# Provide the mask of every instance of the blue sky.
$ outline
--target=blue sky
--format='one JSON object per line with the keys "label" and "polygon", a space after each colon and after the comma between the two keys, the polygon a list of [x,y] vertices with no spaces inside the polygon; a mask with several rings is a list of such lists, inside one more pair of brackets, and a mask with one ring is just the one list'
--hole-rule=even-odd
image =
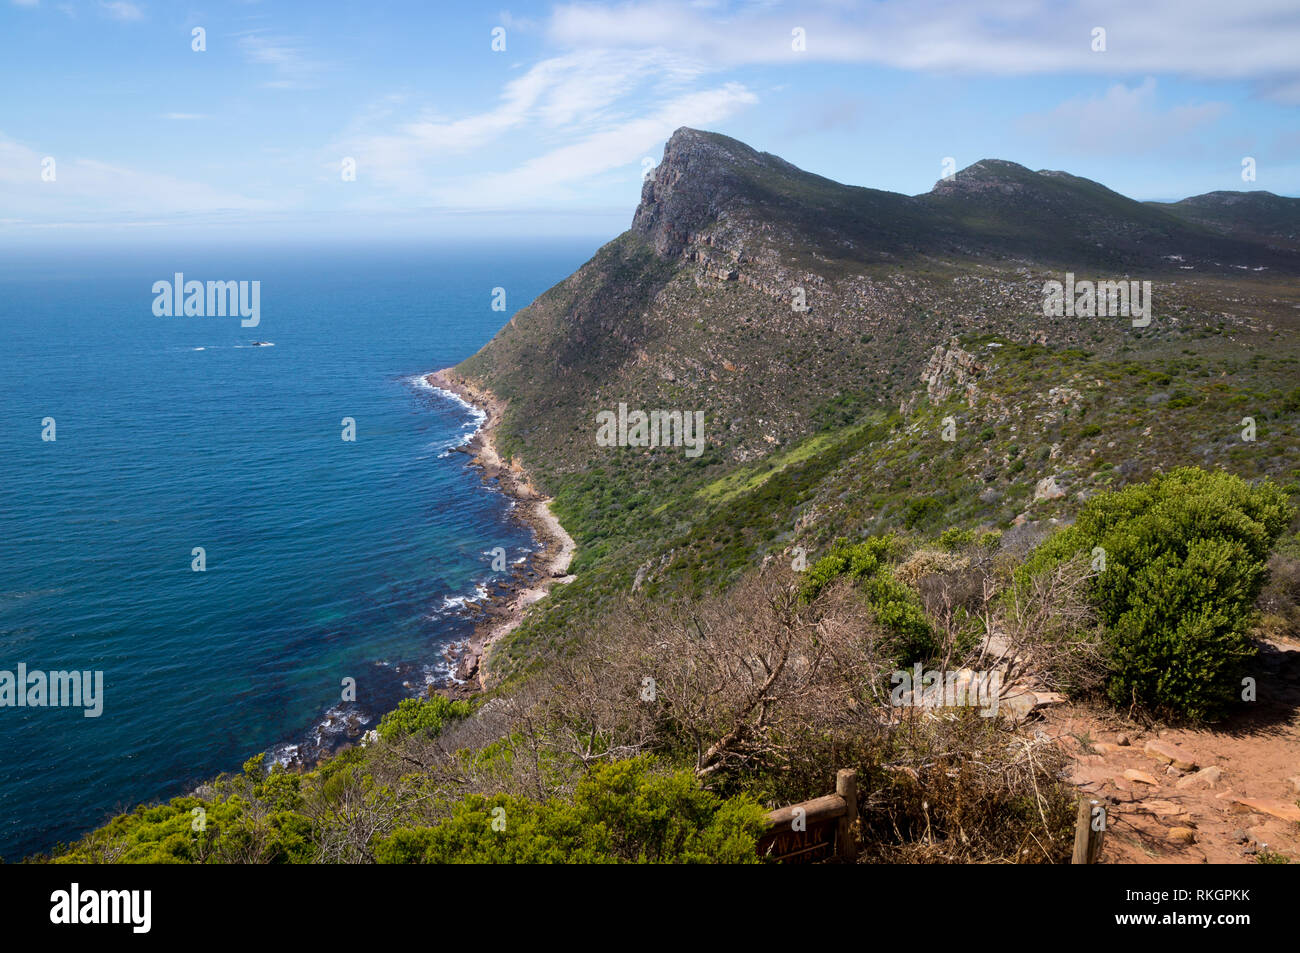
{"label": "blue sky", "polygon": [[[672,2],[525,4],[499,8],[467,3],[206,2],[147,0],[0,0],[0,242],[261,235],[272,238],[542,235],[612,236],[627,227],[638,198],[644,158],[659,159],[665,138],[681,124],[723,132],[839,181],[914,194],[931,188],[948,156],[961,168],[987,156],[1083,175],[1139,199],[1173,199],[1218,189],[1255,189],[1300,195],[1300,6],[1292,0],[1061,2],[1045,0],[782,3]],[[1256,181],[1243,182],[1240,165],[1247,155],[1256,162]],[[343,181],[342,161],[356,160],[356,181]],[[193,51],[193,29],[205,30],[205,51]],[[46,157],[54,159],[54,181],[41,179]],[[491,49],[496,28],[504,30],[504,52]],[[1105,51],[1093,50],[1097,27],[1105,29]]]}

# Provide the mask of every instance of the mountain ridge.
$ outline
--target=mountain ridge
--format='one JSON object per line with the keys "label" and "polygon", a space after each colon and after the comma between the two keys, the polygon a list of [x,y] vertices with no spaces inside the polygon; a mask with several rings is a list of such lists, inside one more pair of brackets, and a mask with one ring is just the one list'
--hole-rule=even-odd
{"label": "mountain ridge", "polygon": [[[1157,320],[1147,337],[1185,335],[1188,322],[1220,320],[1218,306],[1206,308],[1205,286],[1249,274],[1262,295],[1254,315],[1279,311],[1271,284],[1300,270],[1300,255],[1271,240],[1237,240],[1065,173],[1042,174],[1003,160],[983,160],[917,197],[840,184],[719,134],[682,129],[666,142],[663,162],[647,177],[629,230],[599,249],[590,261],[518,313],[487,346],[459,366],[458,373],[530,408],[529,421],[505,422],[501,436],[506,448],[564,469],[595,459],[577,423],[637,392],[657,401],[691,401],[718,414],[725,424],[718,448],[724,458],[741,462],[763,456],[804,432],[823,406],[842,400],[847,381],[872,404],[894,404],[907,398],[933,347],[974,331],[1067,346],[1089,343],[1099,330],[1076,321],[1049,320],[1042,314],[1043,284],[1068,272],[1096,279],[1157,278]],[[765,385],[795,374],[799,388]],[[992,191],[979,185],[991,177],[1000,184]],[[1206,252],[1235,256],[1206,259]]]}
{"label": "mountain ridge", "polygon": [[[1254,263],[1300,275],[1300,256],[1238,228],[1222,227],[1213,217],[1134,200],[1091,180],[1056,170],[1033,171],[1009,160],[981,159],[915,196],[835,182],[722,135],[683,127],[666,142],[662,162],[648,175],[630,229],[649,238],[660,256],[681,254],[692,236],[762,210],[767,221],[785,220],[816,241],[822,257],[837,257],[842,242],[824,234],[828,229],[851,242],[856,252],[887,261],[921,257],[958,258],[1018,257],[1027,260],[1170,271],[1172,256],[1206,270],[1225,271],[1246,256]],[[1253,207],[1271,200],[1239,193]],[[824,217],[826,229],[810,219],[810,211]],[[1204,195],[1182,200],[1197,209]],[[1279,197],[1274,197],[1279,210],[1292,207]]]}

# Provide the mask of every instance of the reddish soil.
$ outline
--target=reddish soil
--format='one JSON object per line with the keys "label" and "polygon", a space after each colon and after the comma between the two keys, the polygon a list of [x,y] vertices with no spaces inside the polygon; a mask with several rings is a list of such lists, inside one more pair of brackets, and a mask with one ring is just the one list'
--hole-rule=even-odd
{"label": "reddish soil", "polygon": [[[1101,799],[1107,805],[1108,821],[1102,863],[1252,863],[1266,849],[1300,863],[1300,668],[1300,643],[1263,639],[1256,662],[1257,700],[1245,711],[1208,728],[1185,728],[1140,724],[1115,713],[1082,706],[1062,706],[1045,710],[1040,728],[1076,755],[1072,779],[1084,794]],[[1157,753],[1143,751],[1152,742],[1176,746],[1196,768],[1176,767]]]}

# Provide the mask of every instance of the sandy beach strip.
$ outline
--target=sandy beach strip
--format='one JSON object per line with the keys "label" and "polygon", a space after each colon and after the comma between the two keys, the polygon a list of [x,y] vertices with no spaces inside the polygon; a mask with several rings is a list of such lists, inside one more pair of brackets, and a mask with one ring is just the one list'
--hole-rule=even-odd
{"label": "sandy beach strip", "polygon": [[568,573],[577,545],[550,509],[549,500],[534,487],[527,473],[517,460],[508,465],[501,459],[492,436],[501,419],[506,404],[489,391],[461,377],[448,368],[426,375],[427,384],[452,394],[485,413],[485,421],[462,450],[469,455],[471,465],[480,468],[485,482],[495,478],[501,491],[516,501],[516,515],[529,524],[541,548],[529,558],[538,578],[533,584],[513,586],[485,607],[485,618],[478,625],[456,662],[455,677],[464,684],[452,687],[453,694],[465,694],[484,689],[490,680],[486,662],[493,645],[520,625],[528,606],[545,596],[552,586],[573,580]]}

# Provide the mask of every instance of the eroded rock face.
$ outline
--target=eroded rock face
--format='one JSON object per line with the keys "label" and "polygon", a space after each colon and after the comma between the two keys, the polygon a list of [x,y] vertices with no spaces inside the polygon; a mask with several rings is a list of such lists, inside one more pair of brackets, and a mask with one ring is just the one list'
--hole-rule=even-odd
{"label": "eroded rock face", "polygon": [[972,407],[977,393],[976,378],[984,368],[973,354],[961,348],[958,340],[954,337],[947,346],[937,345],[921,375],[921,381],[926,385],[927,395],[932,403],[940,403],[954,393],[964,393]]}
{"label": "eroded rock face", "polygon": [[1048,476],[1038,481],[1035,487],[1033,498],[1034,502],[1050,501],[1063,498],[1066,494],[1066,490],[1058,481],[1058,476]]}
{"label": "eroded rock face", "polygon": [[643,183],[641,201],[634,215],[632,229],[650,239],[658,255],[670,258],[679,257],[698,230],[718,219],[742,190],[738,167],[761,164],[760,154],[738,143],[727,143],[698,131],[684,128],[677,131],[667,142],[663,159]]}

